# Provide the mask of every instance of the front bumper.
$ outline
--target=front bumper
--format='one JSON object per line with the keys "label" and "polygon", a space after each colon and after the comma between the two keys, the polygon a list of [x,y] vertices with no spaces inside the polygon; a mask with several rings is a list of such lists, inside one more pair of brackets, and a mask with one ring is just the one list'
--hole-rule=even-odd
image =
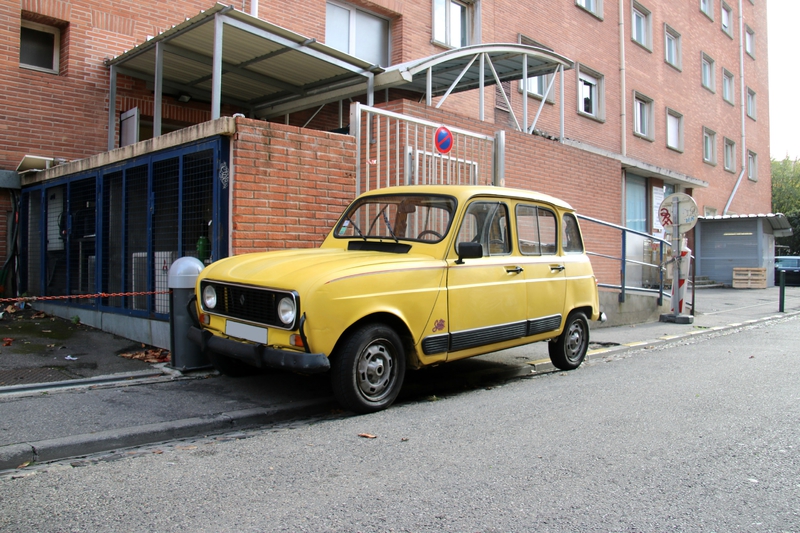
{"label": "front bumper", "polygon": [[216,353],[239,360],[258,368],[273,368],[284,369],[307,373],[321,373],[330,370],[330,362],[327,356],[321,353],[307,353],[271,348],[262,344],[251,344],[213,335],[210,331],[191,326],[187,334],[187,338],[199,346],[204,351],[209,350]]}

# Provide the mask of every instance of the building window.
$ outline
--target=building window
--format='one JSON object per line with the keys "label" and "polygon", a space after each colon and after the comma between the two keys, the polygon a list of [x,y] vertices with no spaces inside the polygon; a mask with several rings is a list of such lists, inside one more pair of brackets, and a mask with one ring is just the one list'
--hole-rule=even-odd
{"label": "building window", "polygon": [[721,28],[728,36],[733,37],[733,31],[732,27],[733,23],[733,17],[732,8],[727,4],[723,1],[721,5]]}
{"label": "building window", "polygon": [[683,116],[679,113],[671,109],[667,108],[666,122],[667,130],[667,147],[673,150],[681,152],[683,151]]}
{"label": "building window", "polygon": [[603,7],[603,0],[575,0],[575,4],[580,7],[597,17],[602,19]]}
{"label": "building window", "polygon": [[748,26],[744,29],[746,30],[745,37],[745,50],[751,57],[755,58],[755,38],[754,31]]}
{"label": "building window", "polygon": [[646,178],[628,173],[625,178],[625,224],[627,228],[642,232],[647,232],[647,182]]}
{"label": "building window", "polygon": [[748,116],[754,120],[756,120],[756,94],[753,90],[748,87],[747,89],[746,110]]}
{"label": "building window", "polygon": [[[538,99],[544,99],[548,102],[554,102],[554,90],[549,91],[545,99],[545,93],[553,78],[553,74],[547,74],[528,78],[524,84],[520,80],[520,91],[526,90],[528,95]],[[552,51],[552,48],[544,45],[524,35],[520,34],[518,37],[518,43],[529,46],[533,46]]]}
{"label": "building window", "polygon": [[724,142],[724,169],[731,172],[735,171],[736,162],[735,157],[735,150],[736,146],[735,142],[725,137]]}
{"label": "building window", "polygon": [[752,181],[757,181],[758,177],[757,170],[757,154],[751,151],[748,151],[748,166],[747,170],[748,174],[748,178]]}
{"label": "building window", "polygon": [[716,133],[710,129],[703,127],[703,162],[715,165],[717,160],[716,157]]}
{"label": "building window", "polygon": [[370,62],[384,67],[389,65],[389,21],[350,5],[336,2],[326,2],[326,44],[331,47]]}
{"label": "building window", "polygon": [[20,37],[20,67],[55,74],[59,74],[60,38],[60,30],[55,27],[28,21],[22,19]]}
{"label": "building window", "polygon": [[734,104],[734,77],[732,73],[727,70],[723,68],[722,71],[723,76],[722,87],[722,95],[724,100],[729,103]]}
{"label": "building window", "polygon": [[604,114],[604,76],[601,74],[588,68],[583,65],[577,64],[578,88],[578,113],[601,121],[605,119]]}
{"label": "building window", "polygon": [[700,0],[700,10],[707,16],[713,21],[713,5],[712,0]]}
{"label": "building window", "polygon": [[665,61],[672,66],[680,70],[681,68],[681,38],[680,34],[668,25],[665,24]]}
{"label": "building window", "polygon": [[653,126],[653,100],[637,92],[634,92],[634,134],[652,141],[654,129]]}
{"label": "building window", "polygon": [[435,42],[454,48],[463,47],[473,43],[472,29],[475,18],[474,3],[456,0],[433,0],[433,25],[434,33],[433,37]]}
{"label": "building window", "polygon": [[715,91],[715,61],[703,52],[702,57],[701,73],[702,71],[702,83],[703,87],[713,92]]}
{"label": "building window", "polygon": [[634,1],[632,5],[632,40],[638,44],[650,50],[652,48],[651,13],[640,4]]}

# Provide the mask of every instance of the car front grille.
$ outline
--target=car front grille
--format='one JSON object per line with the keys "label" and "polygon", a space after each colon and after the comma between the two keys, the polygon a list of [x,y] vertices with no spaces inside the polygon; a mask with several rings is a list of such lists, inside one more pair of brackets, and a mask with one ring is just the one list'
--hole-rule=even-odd
{"label": "car front grille", "polygon": [[202,282],[201,291],[208,285],[212,285],[217,292],[217,306],[213,309],[206,309],[204,304],[203,309],[213,314],[217,314],[247,322],[284,329],[294,329],[294,323],[288,326],[280,321],[277,311],[278,304],[283,297],[292,297],[297,305],[297,298],[294,293],[240,285],[215,282]]}

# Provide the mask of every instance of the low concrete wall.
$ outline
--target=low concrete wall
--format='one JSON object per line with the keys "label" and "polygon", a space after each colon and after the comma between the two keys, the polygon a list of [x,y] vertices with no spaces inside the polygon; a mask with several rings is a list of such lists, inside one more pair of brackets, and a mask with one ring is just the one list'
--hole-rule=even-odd
{"label": "low concrete wall", "polygon": [[625,302],[619,302],[619,291],[604,291],[599,292],[601,311],[605,312],[608,318],[605,323],[593,322],[592,327],[605,327],[643,323],[659,321],[660,315],[670,312],[670,297],[668,293],[664,294],[662,305],[658,306],[658,296],[648,294],[626,292]]}

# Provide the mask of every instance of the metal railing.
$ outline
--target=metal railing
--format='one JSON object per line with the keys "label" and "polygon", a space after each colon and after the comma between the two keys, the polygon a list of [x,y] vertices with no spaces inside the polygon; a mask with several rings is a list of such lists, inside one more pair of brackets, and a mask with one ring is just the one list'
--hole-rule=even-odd
{"label": "metal railing", "polygon": [[[630,291],[654,294],[658,295],[658,306],[662,305],[664,293],[664,273],[667,262],[665,258],[666,252],[671,246],[670,242],[652,235],[583,215],[577,214],[578,218],[602,226],[614,229],[620,232],[621,244],[620,248],[621,252],[619,256],[615,256],[594,252],[587,250],[587,255],[605,258],[620,262],[620,284],[597,283],[599,287],[620,290],[619,303],[625,302],[626,292]],[[628,234],[638,235],[653,242],[657,242],[659,247],[658,264],[650,263],[628,258],[626,251]],[[658,269],[658,289],[628,285],[627,264],[631,264]],[[695,277],[692,273],[692,283]]]}

